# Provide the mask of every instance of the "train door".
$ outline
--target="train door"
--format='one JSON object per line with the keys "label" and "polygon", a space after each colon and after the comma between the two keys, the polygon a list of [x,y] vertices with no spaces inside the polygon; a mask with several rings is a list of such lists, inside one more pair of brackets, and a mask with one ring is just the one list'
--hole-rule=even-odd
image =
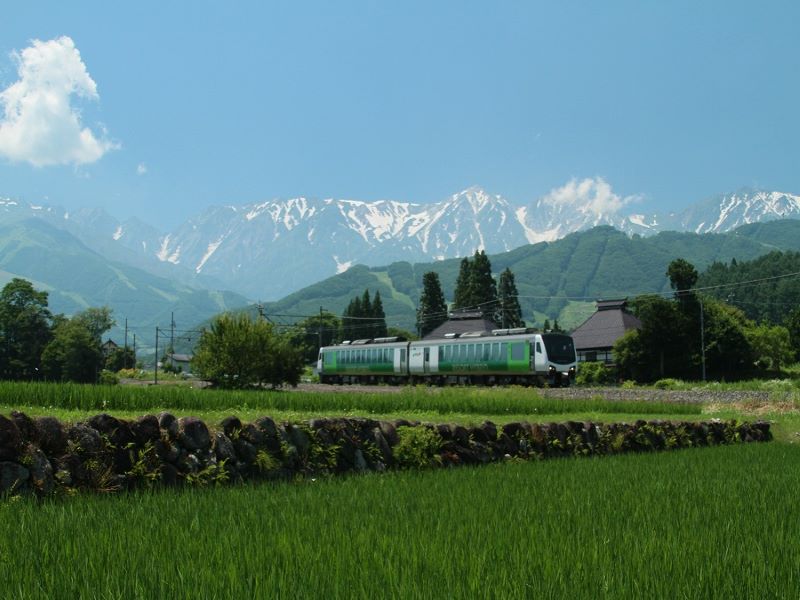
{"label": "train door", "polygon": [[430,347],[424,347],[423,352],[423,373],[430,373]]}
{"label": "train door", "polygon": [[394,374],[405,375],[407,372],[407,348],[395,348],[394,353],[393,362]]}
{"label": "train door", "polygon": [[543,353],[542,342],[542,337],[537,335],[531,345],[531,368],[532,372],[546,372],[546,366]]}

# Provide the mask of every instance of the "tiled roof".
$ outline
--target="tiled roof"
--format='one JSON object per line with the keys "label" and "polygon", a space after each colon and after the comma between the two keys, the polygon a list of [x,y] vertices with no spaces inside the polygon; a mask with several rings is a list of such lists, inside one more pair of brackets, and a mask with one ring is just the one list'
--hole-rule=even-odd
{"label": "tiled roof", "polygon": [[460,334],[480,331],[489,332],[499,327],[492,321],[485,318],[475,318],[471,319],[461,318],[448,320],[425,336],[424,339],[444,339],[446,334]]}
{"label": "tiled roof", "polygon": [[622,303],[617,307],[605,307],[601,309],[598,301],[598,311],[592,315],[582,324],[573,331],[571,335],[574,341],[576,350],[611,348],[616,341],[630,329],[637,329],[641,327],[641,322],[638,318],[624,310]]}

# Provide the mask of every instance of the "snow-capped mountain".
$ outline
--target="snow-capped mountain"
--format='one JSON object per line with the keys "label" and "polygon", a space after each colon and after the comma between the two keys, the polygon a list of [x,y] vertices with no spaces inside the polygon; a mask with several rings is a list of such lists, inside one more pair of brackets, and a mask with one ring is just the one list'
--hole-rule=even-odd
{"label": "snow-capped mountain", "polygon": [[386,200],[368,202],[356,200],[299,198],[275,200],[239,206],[215,206],[190,219],[172,232],[164,233],[134,218],[121,223],[101,210],[66,211],[50,207],[27,205],[11,200],[0,200],[0,220],[40,217],[67,230],[89,246],[112,258],[179,279],[236,290],[254,299],[273,300],[360,263],[375,266],[402,260],[413,262],[468,256],[480,248],[490,253],[507,251],[525,244],[556,240],[570,233],[601,225],[610,225],[628,233],[653,234],[663,230],[722,233],[748,223],[785,218],[800,218],[800,196],[778,192],[745,190],[704,200],[677,214],[638,214],[628,209],[629,201],[610,194],[599,194],[587,199],[580,193],[568,200],[552,194],[527,204],[514,203],[474,186],[436,203],[420,204]]}

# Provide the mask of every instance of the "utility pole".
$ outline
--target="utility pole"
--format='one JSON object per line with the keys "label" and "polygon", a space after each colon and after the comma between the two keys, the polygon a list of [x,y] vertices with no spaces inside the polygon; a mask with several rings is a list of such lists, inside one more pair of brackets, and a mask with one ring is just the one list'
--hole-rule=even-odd
{"label": "utility pole", "polygon": [[174,335],[175,327],[174,316],[174,312],[171,312],[171,325],[170,342],[170,346],[169,351],[174,354],[175,351],[174,346]]}
{"label": "utility pole", "polygon": [[132,368],[136,369],[136,335],[134,332],[133,337],[133,363]]}
{"label": "utility pole", "polygon": [[320,306],[320,319],[318,325],[318,346],[321,350],[322,346],[322,334],[323,312],[323,308],[324,307]]}
{"label": "utility pole", "polygon": [[124,345],[124,354],[123,367],[126,368],[128,367],[127,362],[128,338],[128,320],[126,316],[125,320],[125,324]]}
{"label": "utility pole", "polygon": [[702,381],[705,382],[706,380],[706,366],[705,353],[704,330],[704,311],[702,299],[698,297],[700,305],[700,314],[701,336],[701,348],[702,370]]}
{"label": "utility pole", "polygon": [[159,333],[159,329],[157,325],[156,329],[155,346],[155,358],[154,381],[154,385],[157,385],[158,381],[158,349]]}

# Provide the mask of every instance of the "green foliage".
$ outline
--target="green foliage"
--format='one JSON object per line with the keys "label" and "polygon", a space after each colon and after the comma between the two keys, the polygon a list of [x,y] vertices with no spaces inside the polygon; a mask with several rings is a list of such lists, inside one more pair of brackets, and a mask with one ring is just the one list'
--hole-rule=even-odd
{"label": "green foliage", "polygon": [[756,358],[756,364],[760,369],[776,371],[792,361],[794,357],[789,331],[785,327],[774,325],[761,324],[747,330],[747,337]]}
{"label": "green foliage", "polygon": [[89,308],[74,315],[72,320],[84,327],[95,340],[98,345],[100,344],[102,335],[115,325],[111,309],[107,306],[97,308]]}
{"label": "green foliage", "polygon": [[103,356],[99,341],[80,319],[73,319],[60,322],[55,328],[53,338],[43,350],[41,359],[43,375],[48,379],[58,381],[73,381],[79,383],[92,383],[97,381],[103,365]]}
{"label": "green foliage", "polygon": [[335,315],[329,312],[323,312],[322,314],[309,317],[296,323],[289,335],[294,345],[303,348],[303,357],[305,362],[309,363],[317,359],[319,347],[328,346],[337,342],[341,327],[341,320]]}
{"label": "green foliage", "polygon": [[794,353],[794,357],[796,361],[800,362],[800,307],[796,307],[786,318],[785,323],[784,323],[789,333],[791,346]]}
{"label": "green foliage", "polygon": [[399,439],[393,450],[394,458],[398,466],[402,468],[423,469],[438,466],[441,462],[440,450],[442,445],[441,436],[432,428],[423,426],[411,427],[397,427],[397,432]]}
{"label": "green foliage", "polygon": [[0,293],[0,371],[3,379],[34,379],[40,377],[41,355],[52,336],[51,327],[52,316],[48,308],[48,292],[35,290],[30,282],[19,278],[13,278]]}
{"label": "green foliage", "polygon": [[272,324],[264,320],[254,320],[244,314],[231,314],[227,313],[217,317],[202,334],[196,348],[192,363],[193,370],[202,378],[210,381],[213,385],[226,388],[245,388],[269,384],[277,386],[285,382],[296,385],[303,370],[302,348],[295,347],[288,337],[276,335]]}
{"label": "green foliage", "polygon": [[136,363],[135,356],[133,349],[131,348],[118,347],[111,352],[106,359],[105,366],[106,369],[116,372],[122,369],[130,369],[134,367]]}
{"label": "green foliage", "polygon": [[580,362],[576,378],[576,384],[581,385],[605,385],[615,382],[615,375],[613,370],[601,362]]}
{"label": "green foliage", "polygon": [[446,321],[448,317],[448,310],[444,295],[441,286],[438,274],[432,270],[423,274],[423,290],[419,302],[419,306],[417,310],[417,330],[422,338]]}
{"label": "green foliage", "polygon": [[494,320],[503,328],[513,328],[525,326],[525,322],[522,317],[522,313],[518,297],[518,293],[513,272],[507,267],[500,275],[498,287],[498,308],[495,314]]}
{"label": "green foliage", "polygon": [[375,295],[371,300],[369,290],[365,289],[362,296],[351,299],[342,316],[342,325],[341,340],[370,339],[387,336],[386,320],[380,290],[376,291]]}
{"label": "green foliage", "polygon": [[101,372],[98,381],[99,384],[104,385],[119,385],[119,376],[115,372],[103,369]]}
{"label": "green foliage", "polygon": [[685,295],[694,287],[698,277],[698,272],[694,266],[683,258],[679,258],[672,261],[668,266],[666,274],[670,281],[670,286],[676,293],[676,298],[679,299]]}
{"label": "green foliage", "polygon": [[491,263],[485,251],[475,252],[472,260],[465,258],[461,261],[459,273],[454,294],[453,309],[468,309],[483,310],[490,314],[495,310],[497,301],[497,286],[492,274]]}
{"label": "green foliage", "polygon": [[672,390],[680,388],[682,386],[682,382],[676,379],[672,378],[663,378],[665,379],[660,379],[653,383],[653,387],[657,389],[664,390]]}
{"label": "green foliage", "polygon": [[[779,252],[775,251],[754,259],[734,261],[729,264],[722,262],[714,262],[699,278],[698,285],[703,287],[724,286],[717,289],[711,289],[707,293],[741,309],[748,318],[755,321],[773,324],[782,324],[800,303],[800,278],[784,276],[788,274],[800,272],[800,252]],[[754,281],[758,284],[749,283]]]}

